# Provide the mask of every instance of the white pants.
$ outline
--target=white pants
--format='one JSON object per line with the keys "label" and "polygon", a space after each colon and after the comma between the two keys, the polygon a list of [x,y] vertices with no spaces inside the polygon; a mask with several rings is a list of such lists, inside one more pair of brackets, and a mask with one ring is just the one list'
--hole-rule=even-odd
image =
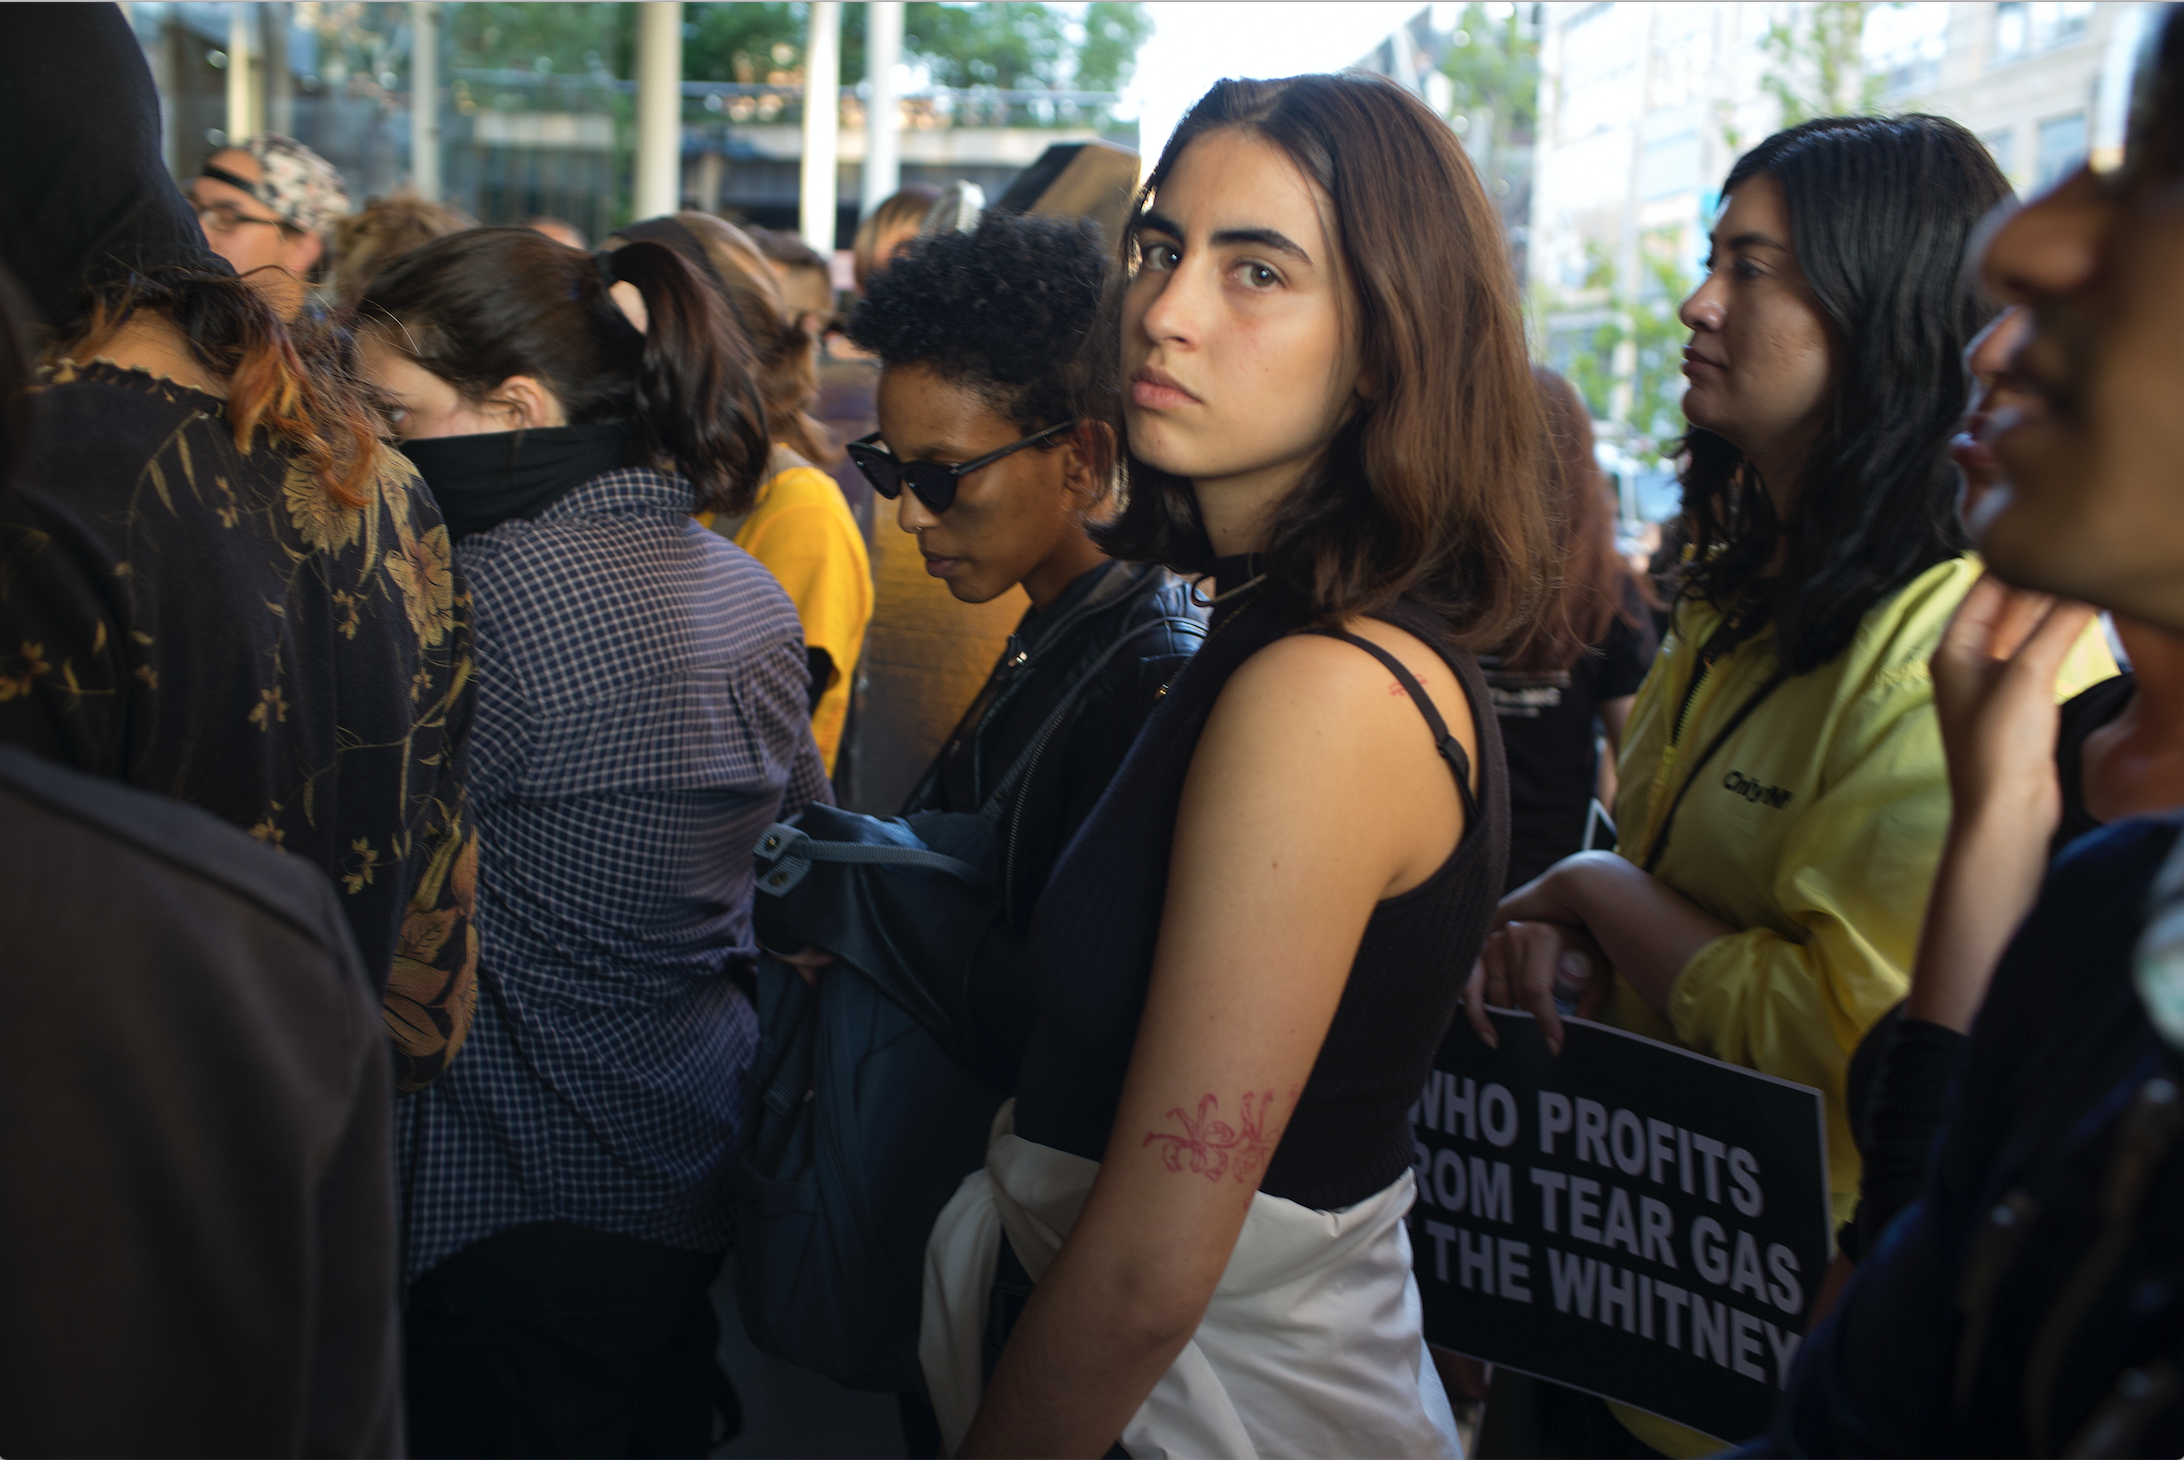
{"label": "white pants", "polygon": [[[1462,1460],[1452,1410],[1423,1342],[1420,1305],[1404,1218],[1416,1195],[1408,1170],[1394,1184],[1349,1208],[1325,1213],[1258,1192],[1201,1325],[1122,1432],[1122,1445],[1134,1457],[1435,1457]],[[937,1221],[928,1245],[919,1355],[949,1452],[961,1445],[982,1397],[982,1331],[1002,1235],[1034,1281],[1042,1275],[1076,1221],[1099,1169],[1098,1163],[1015,1136],[1012,1101],[997,1114],[985,1168],[968,1177]]]}

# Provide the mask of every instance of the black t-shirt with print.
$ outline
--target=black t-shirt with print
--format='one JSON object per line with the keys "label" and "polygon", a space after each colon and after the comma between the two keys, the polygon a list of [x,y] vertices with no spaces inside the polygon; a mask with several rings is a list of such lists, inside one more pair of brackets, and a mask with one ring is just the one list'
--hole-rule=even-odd
{"label": "black t-shirt with print", "polygon": [[1597,774],[1596,719],[1600,703],[1636,693],[1658,646],[1650,624],[1635,628],[1617,616],[1605,636],[1566,670],[1516,670],[1503,667],[1497,657],[1481,656],[1507,753],[1511,806],[1511,844],[1506,887],[1512,889],[1527,882],[1561,858],[1581,850]]}

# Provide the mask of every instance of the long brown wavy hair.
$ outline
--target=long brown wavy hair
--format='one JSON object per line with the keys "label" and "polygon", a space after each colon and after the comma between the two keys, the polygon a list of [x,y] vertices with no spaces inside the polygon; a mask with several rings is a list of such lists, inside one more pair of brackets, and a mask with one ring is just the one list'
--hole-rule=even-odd
{"label": "long brown wavy hair", "polygon": [[1109,553],[1197,574],[1212,568],[1213,556],[1189,481],[1154,468],[1129,452],[1120,365],[1121,297],[1136,266],[1138,224],[1188,146],[1218,128],[1243,130],[1280,148],[1331,201],[1330,225],[1348,277],[1363,373],[1381,384],[1330,441],[1320,461],[1274,513],[1263,556],[1269,576],[1302,595],[1324,621],[1368,613],[1408,595],[1444,616],[1457,643],[1486,650],[1516,640],[1538,609],[1543,578],[1554,557],[1545,489],[1540,396],[1529,372],[1515,280],[1497,214],[1445,119],[1383,78],[1346,74],[1218,82],[1183,118],[1142,190],[1118,251],[1117,270],[1086,358],[1087,415],[1108,422],[1119,444],[1124,506],[1097,537]]}
{"label": "long brown wavy hair", "polygon": [[1617,551],[1610,493],[1594,454],[1595,440],[1589,413],[1574,387],[1562,376],[1541,366],[1532,369],[1544,404],[1550,455],[1549,483],[1557,538],[1556,569],[1548,582],[1529,636],[1502,658],[1507,668],[1531,671],[1566,670],[1604,637],[1617,617],[1636,629],[1643,626],[1642,612],[1653,603],[1649,589]]}
{"label": "long brown wavy hair", "polygon": [[357,376],[345,339],[316,325],[290,326],[250,283],[234,276],[178,266],[136,273],[98,290],[83,326],[49,353],[52,358],[87,359],[99,353],[138,312],[156,313],[177,329],[197,363],[227,382],[226,409],[237,449],[247,456],[260,429],[293,452],[300,463],[342,507],[355,508],[368,504],[385,426],[377,394]]}

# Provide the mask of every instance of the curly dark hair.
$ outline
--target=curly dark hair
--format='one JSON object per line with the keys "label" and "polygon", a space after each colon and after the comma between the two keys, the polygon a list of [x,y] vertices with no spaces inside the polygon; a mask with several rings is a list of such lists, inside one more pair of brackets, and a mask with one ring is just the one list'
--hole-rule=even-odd
{"label": "curly dark hair", "polygon": [[999,414],[1029,434],[1077,415],[1076,358],[1100,305],[1107,262],[1095,226],[1082,220],[988,213],[973,233],[948,232],[923,238],[876,275],[849,325],[850,340],[891,366],[923,364],[949,381],[973,390]]}

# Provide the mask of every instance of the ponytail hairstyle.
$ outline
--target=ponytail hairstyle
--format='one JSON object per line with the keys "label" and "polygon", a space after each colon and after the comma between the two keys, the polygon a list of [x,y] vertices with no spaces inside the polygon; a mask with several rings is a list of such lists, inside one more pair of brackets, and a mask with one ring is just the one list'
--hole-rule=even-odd
{"label": "ponytail hairstyle", "polygon": [[[703,263],[703,277],[718,285],[757,356],[756,379],[772,437],[812,464],[825,467],[842,455],[809,412],[819,398],[816,352],[821,317],[810,311],[792,310],[785,301],[780,281],[755,242],[741,228],[708,214],[686,209],[662,219],[630,226],[658,242],[691,245],[678,250],[687,259]],[[610,249],[626,247],[632,236],[626,228],[607,241]]]}
{"label": "ponytail hairstyle", "polygon": [[[610,254],[588,254],[521,227],[487,227],[444,236],[400,257],[370,283],[356,309],[357,328],[452,385],[468,402],[485,403],[511,376],[532,376],[551,387],[571,425],[629,422],[634,464],[679,471],[695,488],[695,510],[747,512],[762,478],[769,450],[766,414],[754,384],[756,359],[744,332],[715,290],[673,249],[655,242],[632,242]],[[610,295],[613,282],[631,283],[644,301],[648,326],[640,333]]]}
{"label": "ponytail hairstyle", "polygon": [[169,266],[133,273],[96,288],[90,313],[80,329],[51,352],[52,359],[86,360],[98,354],[139,310],[159,314],[181,334],[194,360],[228,383],[226,410],[238,451],[248,455],[260,428],[294,453],[299,464],[345,509],[370,503],[384,425],[375,394],[357,376],[344,342],[331,331],[308,325],[290,326],[247,280],[186,266]]}

